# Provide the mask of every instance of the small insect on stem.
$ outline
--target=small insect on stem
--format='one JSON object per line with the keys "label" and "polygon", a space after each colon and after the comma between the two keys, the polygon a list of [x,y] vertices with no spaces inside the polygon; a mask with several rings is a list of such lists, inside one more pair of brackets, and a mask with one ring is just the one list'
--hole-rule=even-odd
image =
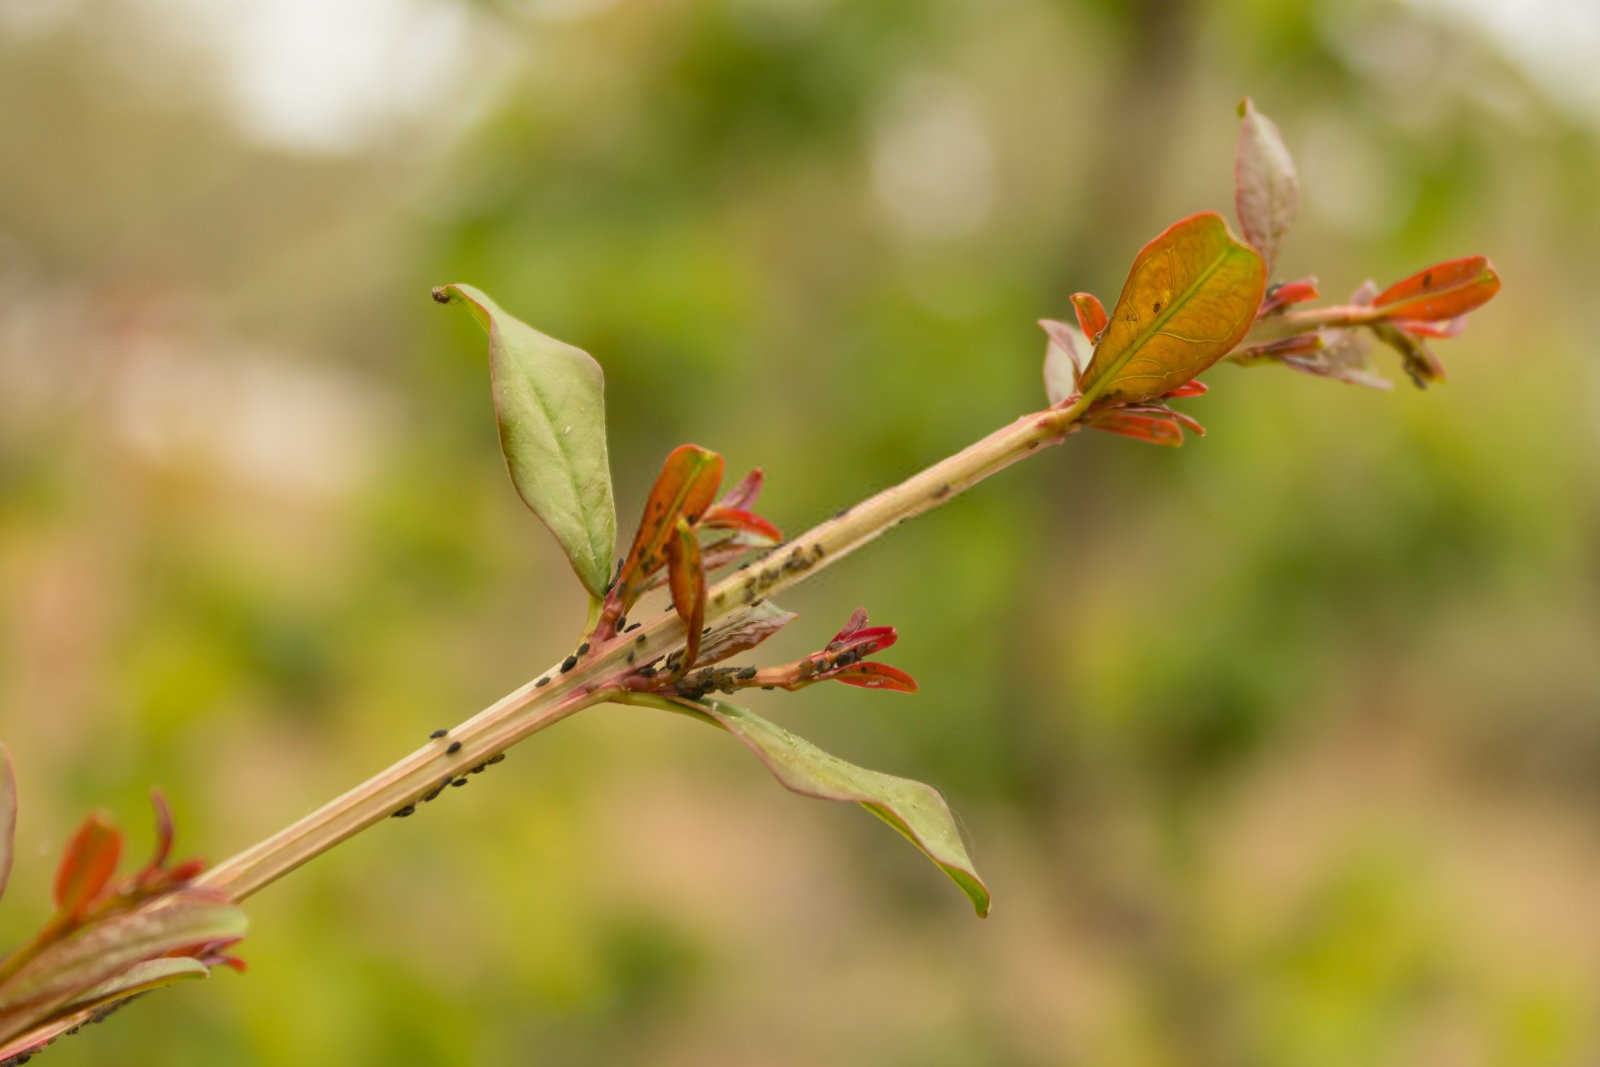
{"label": "small insect on stem", "polygon": [[559,668],[561,673],[566,673],[573,669],[577,663],[577,655],[569,655],[563,662]]}
{"label": "small insect on stem", "polygon": [[432,731],[429,735],[430,739],[440,739],[447,735],[448,730],[442,728]]}
{"label": "small insect on stem", "polygon": [[462,747],[462,743],[459,741],[453,741],[446,749],[446,755],[452,755],[458,752]]}

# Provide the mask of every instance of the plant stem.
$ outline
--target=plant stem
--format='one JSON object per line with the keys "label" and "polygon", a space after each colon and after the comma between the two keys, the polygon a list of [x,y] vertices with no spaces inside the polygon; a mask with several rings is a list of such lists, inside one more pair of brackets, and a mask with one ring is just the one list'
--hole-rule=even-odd
{"label": "plant stem", "polygon": [[[207,870],[195,881],[241,900],[342,841],[417,801],[525,738],[590,705],[621,696],[620,680],[638,663],[644,663],[682,643],[685,633],[677,614],[668,610],[632,633],[615,635],[597,643],[565,673],[559,666],[515,690],[466,721],[284,829]],[[1050,409],[1023,416],[960,451],[823,522],[747,567],[725,577],[707,592],[705,625],[804,580],[902,522],[932,509],[1044,446],[1059,443],[1076,430],[1085,404],[1066,409]],[[446,750],[457,741],[461,747],[452,754]]]}

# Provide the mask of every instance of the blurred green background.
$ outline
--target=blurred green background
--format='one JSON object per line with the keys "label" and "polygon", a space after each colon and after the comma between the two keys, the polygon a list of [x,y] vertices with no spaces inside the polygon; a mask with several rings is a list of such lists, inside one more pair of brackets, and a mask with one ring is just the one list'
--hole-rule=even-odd
{"label": "blurred green background", "polygon": [[997,902],[987,922],[927,863],[863,813],[790,796],[728,738],[640,709],[598,708],[513,751],[507,763],[408,822],[380,825],[250,900],[249,971],[162,993],[47,1053],[50,1064],[1505,1065],[1594,1064],[1600,1052],[1600,505],[1589,291],[1596,275],[1600,17],[1579,5],[1536,5],[1506,31],[1488,2],[1060,3],[1041,0],[569,0],[465,4],[429,0],[5,0],[0,28],[0,731],[20,770],[19,868],[0,915],[10,943],[43,919],[56,852],[85,810],[103,805],[147,847],[146,787],[164,785],[179,815],[180,848],[218,859],[282,826],[535,674],[569,645],[582,600],[552,542],[510,491],[492,428],[481,333],[426,299],[430,284],[468,280],[605,365],[621,523],[629,530],[662,454],[691,439],[768,473],[764,510],[791,533],[1042,403],[1038,316],[1065,316],[1073,289],[1114,297],[1136,248],[1183,213],[1230,208],[1235,101],[1247,92],[1279,123],[1301,166],[1307,206],[1280,270],[1319,275],[1330,297],[1460,254],[1490,253],[1506,288],[1442,354],[1450,385],[1382,394],[1268,369],[1217,368],[1194,411],[1213,432],[1176,453],[1091,434],[1018,467],[784,597],[803,617],[774,643],[780,655],[814,648],[859,604],[903,632],[891,658],[923,683],[914,699],[827,686],[753,705],[851,760],[936,783],[963,819]]}

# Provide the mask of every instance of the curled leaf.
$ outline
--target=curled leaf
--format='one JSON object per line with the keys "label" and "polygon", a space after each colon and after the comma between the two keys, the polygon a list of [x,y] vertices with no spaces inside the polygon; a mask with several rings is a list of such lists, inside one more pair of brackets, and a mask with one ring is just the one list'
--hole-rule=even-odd
{"label": "curled leaf", "polygon": [[1265,288],[1265,266],[1255,250],[1235,239],[1220,216],[1209,211],[1180,220],[1146,245],[1136,257],[1109,323],[1082,378],[1083,404],[1137,401],[1160,396],[1198,376],[1240,341],[1253,323]]}
{"label": "curled leaf", "polygon": [[502,447],[516,491],[557,538],[583,585],[597,598],[604,596],[611,570],[616,520],[605,427],[603,371],[586,352],[543,334],[502,310],[494,301],[471,285],[453,284],[433,289],[434,298],[443,303],[459,297],[488,334],[493,394]]}
{"label": "curled leaf", "polygon": [[1087,292],[1077,292],[1072,295],[1070,299],[1073,306],[1080,330],[1093,343],[1097,343],[1100,335],[1106,327],[1108,320],[1107,314],[1102,303],[1094,294]]}
{"label": "curled leaf", "polygon": [[1237,215],[1246,240],[1259,251],[1269,268],[1275,263],[1284,237],[1298,213],[1300,201],[1298,176],[1291,156],[1275,124],[1255,109],[1250,97],[1244,97],[1238,106],[1241,123],[1235,158],[1235,203]]}
{"label": "curled leaf", "polygon": [[697,658],[702,635],[707,587],[697,538],[687,518],[679,517],[674,535],[667,543],[668,577],[674,608],[685,626],[686,646],[680,662],[682,670],[687,670]]}
{"label": "curled leaf", "polygon": [[703,639],[695,666],[714,664],[757,646],[796,618],[796,614],[782,609],[770,601],[764,600],[722,618]]}
{"label": "curled leaf", "polygon": [[1500,290],[1500,279],[1485,256],[1472,256],[1436,264],[1396,283],[1377,295],[1373,303],[1394,320],[1438,321],[1456,318],[1484,304]]}
{"label": "curled leaf", "polygon": [[1061,321],[1041,319],[1039,324],[1047,334],[1047,349],[1043,369],[1044,384],[1048,402],[1052,407],[1079,393],[1078,381],[1083,368],[1087,363],[1093,346],[1079,328]]}
{"label": "curled leaf", "polygon": [[82,916],[106,887],[115,871],[121,853],[122,835],[99,812],[87,817],[69,842],[54,882],[54,897],[59,913],[77,920]]}
{"label": "curled leaf", "polygon": [[722,727],[750,749],[785,787],[799,794],[830,800],[857,803],[897,830],[961,887],[980,917],[988,915],[991,898],[964,846],[953,816],[940,793],[928,784],[858,767],[826,752],[802,738],[738,706],[714,699],[681,704],[682,710]]}

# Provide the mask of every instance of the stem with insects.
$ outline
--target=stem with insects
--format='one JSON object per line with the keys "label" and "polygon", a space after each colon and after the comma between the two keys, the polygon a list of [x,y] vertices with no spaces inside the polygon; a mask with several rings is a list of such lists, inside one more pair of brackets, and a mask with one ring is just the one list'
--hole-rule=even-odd
{"label": "stem with insects", "polygon": [[[448,732],[280,831],[209,869],[195,880],[240,901],[346,839],[484,765],[512,745],[586,707],[624,695],[620,683],[636,662],[646,662],[684,642],[684,626],[674,611],[667,611],[630,633],[613,635],[576,654],[510,693]],[[1085,404],[1027,414],[941,461],[826,520],[743,569],[724,578],[708,591],[704,620],[707,624],[800,582],[899,524],[934,508],[1044,446],[1059,443],[1078,429]]]}

